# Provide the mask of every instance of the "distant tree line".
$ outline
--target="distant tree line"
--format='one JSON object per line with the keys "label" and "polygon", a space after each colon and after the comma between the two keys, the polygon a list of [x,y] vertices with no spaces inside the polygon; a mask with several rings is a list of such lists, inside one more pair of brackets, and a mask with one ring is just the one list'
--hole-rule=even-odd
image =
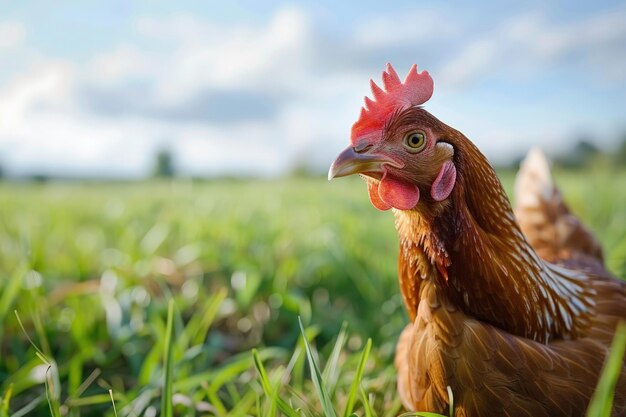
{"label": "distant tree line", "polygon": [[[578,169],[597,164],[612,166],[622,169],[626,168],[626,132],[617,147],[608,152],[596,146],[591,138],[580,138],[573,146],[557,155],[551,155],[552,160],[556,166],[571,169]],[[170,148],[161,148],[155,154],[151,176],[155,178],[171,178],[176,177],[178,173],[174,154]],[[287,175],[293,177],[316,177],[325,175],[325,171],[310,164],[305,157],[299,157],[293,164]],[[510,164],[498,166],[497,168],[516,169],[524,156],[521,156]],[[29,179],[38,182],[43,182],[49,179],[46,174],[32,174]],[[0,160],[0,181],[6,177],[2,162]]]}
{"label": "distant tree line", "polygon": [[553,160],[556,165],[568,168],[583,168],[595,164],[608,164],[617,167],[626,167],[626,134],[616,149],[609,152],[604,151],[595,145],[592,140],[585,138],[578,140],[570,151],[553,157]]}
{"label": "distant tree line", "polygon": [[[573,143],[575,144],[557,155],[549,155],[555,165],[569,169],[582,169],[595,164],[609,165],[618,168],[626,168],[626,134],[625,132],[619,144],[613,151],[605,151],[598,147],[593,139],[589,137],[582,137]],[[177,174],[174,155],[170,149],[165,148],[159,150],[155,155],[155,159],[153,177],[168,178],[173,177]],[[318,167],[312,166],[305,154],[296,158],[287,174],[291,177],[317,177],[325,175],[325,170]],[[508,169],[517,169],[524,156],[519,156],[513,163],[498,167]]]}
{"label": "distant tree line", "polygon": [[[591,138],[585,137],[579,139],[571,146],[557,154],[550,154],[549,157],[555,166],[570,169],[582,169],[587,168],[593,165],[600,165],[618,168],[626,168],[626,132],[617,147],[612,150],[608,151],[599,148]],[[496,168],[517,170],[525,155],[521,155],[509,164],[497,165]]]}

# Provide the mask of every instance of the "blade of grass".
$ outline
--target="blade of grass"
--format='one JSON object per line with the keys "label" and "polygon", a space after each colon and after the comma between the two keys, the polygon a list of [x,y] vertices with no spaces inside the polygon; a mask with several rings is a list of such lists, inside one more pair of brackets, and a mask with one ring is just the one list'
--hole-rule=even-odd
{"label": "blade of grass", "polygon": [[10,384],[7,390],[3,396],[0,403],[0,417],[8,417],[8,409],[11,397],[12,396],[13,384]]}
{"label": "blade of grass", "polygon": [[46,357],[52,357],[51,349],[49,342],[47,338],[47,334],[42,321],[40,309],[39,308],[34,310],[32,317],[32,322],[34,326],[38,339],[41,345],[40,351],[44,352]]}
{"label": "blade of grass", "polygon": [[[304,371],[306,364],[306,355],[298,355],[293,367],[291,380],[293,387],[296,387],[300,389],[304,389]],[[319,329],[313,326],[306,329],[306,336],[311,339],[315,338],[319,333]],[[301,351],[305,351],[304,342],[305,338],[299,338],[296,346],[296,350]]]}
{"label": "blade of grass", "polygon": [[24,406],[20,409],[12,414],[11,417],[22,417],[30,414],[32,411],[36,409],[39,404],[43,401],[46,395],[45,393],[42,393]]}
{"label": "blade of grass", "polygon": [[137,395],[121,409],[120,413],[125,416],[136,416],[143,415],[144,411],[150,404],[152,398],[158,395],[158,389],[146,388],[140,390],[138,395]]}
{"label": "blade of grass", "polygon": [[298,317],[300,328],[304,341],[305,349],[311,372],[311,378],[318,394],[325,417],[337,417],[336,413],[332,406],[329,395],[323,383],[322,376],[319,367],[314,358],[312,350],[306,338],[306,334],[300,317]]}
{"label": "blade of grass", "polygon": [[22,266],[17,269],[5,283],[0,287],[2,295],[0,297],[0,342],[2,342],[2,336],[4,333],[3,328],[3,324],[11,306],[12,306],[18,295],[22,282],[22,278],[26,270],[26,266]]}
{"label": "blade of grass", "polygon": [[297,346],[292,356],[281,379],[283,384],[287,385],[289,381],[294,368],[299,358],[301,353],[301,349]]}
{"label": "blade of grass", "polygon": [[23,333],[31,345],[39,355],[38,355],[42,361],[44,361],[45,364],[50,365],[50,361],[46,358],[45,354],[40,350],[30,337],[27,332],[23,324],[17,311],[18,310],[13,310],[19,325]]}
{"label": "blade of grass", "polygon": [[626,349],[626,322],[620,322],[617,327],[607,360],[595,391],[587,411],[587,417],[609,417],[611,414],[616,385],[619,378],[622,367],[622,362]]}
{"label": "blade of grass", "polygon": [[248,416],[250,411],[258,398],[258,395],[253,391],[249,391],[241,400],[237,402],[233,409],[231,409],[229,413],[229,417],[235,417],[242,416],[240,417]]}
{"label": "blade of grass", "polygon": [[207,303],[200,320],[193,325],[191,320],[187,327],[188,328],[191,336],[193,335],[192,344],[197,345],[203,343],[212,324],[216,316],[223,301],[226,297],[228,293],[225,287],[223,288],[213,295]]}
{"label": "blade of grass", "polygon": [[370,340],[369,338],[359,360],[357,368],[351,387],[345,409],[343,415],[344,417],[348,417],[352,413],[354,405],[359,388],[365,366],[368,357],[371,350],[372,344],[371,338]]}
{"label": "blade of grass", "polygon": [[260,377],[261,383],[263,390],[270,400],[270,410],[268,413],[269,416],[274,416],[276,413],[276,408],[278,408],[289,417],[300,417],[300,415],[288,404],[278,396],[276,389],[272,387],[269,377],[262,363],[259,353],[255,348],[252,352],[255,366]]}
{"label": "blade of grass", "polygon": [[237,403],[242,400],[241,399],[241,393],[238,392],[237,389],[234,384],[233,381],[231,381],[225,384],[226,390],[230,396],[233,401],[233,403]]}
{"label": "blade of grass", "polygon": [[[175,391],[185,391],[198,386],[204,381],[210,381],[209,388],[216,391],[224,384],[249,369],[254,364],[250,356],[249,352],[244,352],[233,357],[226,363],[217,369],[198,373],[188,377],[178,379],[174,384]],[[281,358],[285,357],[283,349],[273,347],[271,348],[265,348],[259,355],[263,360]]]}
{"label": "blade of grass", "polygon": [[207,384],[205,391],[208,399],[211,404],[215,409],[215,412],[218,417],[228,416],[228,411],[219,397],[216,392],[209,389]]}
{"label": "blade of grass", "polygon": [[341,352],[345,344],[347,337],[347,322],[344,321],[343,323],[332,351],[322,375],[322,380],[326,381],[326,385],[328,390],[331,395],[333,394],[336,386],[339,375],[339,370],[338,363]]}
{"label": "blade of grass", "polygon": [[204,391],[210,404],[214,407],[214,412],[217,417],[228,416],[228,411],[224,405],[222,401],[217,394],[217,390],[212,390],[207,381],[202,381],[202,383],[200,384]]}
{"label": "blade of grass", "polygon": [[162,349],[158,344],[155,344],[145,356],[139,372],[138,379],[139,385],[148,385],[152,379],[156,369],[159,367],[160,357],[161,357]]}
{"label": "blade of grass", "polygon": [[76,399],[81,396],[84,391],[100,376],[101,372],[100,368],[95,368],[91,373],[81,384],[78,388],[70,397],[71,400],[73,398]]}
{"label": "blade of grass", "polygon": [[173,339],[174,299],[170,299],[168,305],[168,309],[165,340],[164,365],[164,371],[161,404],[161,415],[165,417],[173,417],[172,393],[172,381],[173,365],[172,361],[174,340]]}
{"label": "blade of grass", "polygon": [[79,389],[82,384],[80,383],[83,379],[83,368],[84,362],[81,354],[77,354],[66,364],[67,368],[67,388],[68,396],[65,402],[71,397],[76,397],[76,393]]}
{"label": "blade of grass", "polygon": [[360,390],[361,396],[365,411],[365,417],[372,417],[374,416],[374,412],[372,408],[367,395],[363,387],[361,386],[360,385]]}
{"label": "blade of grass", "polygon": [[81,407],[100,404],[111,403],[112,401],[111,397],[109,393],[104,393],[102,394],[97,394],[90,396],[73,399],[66,402],[67,407]]}
{"label": "blade of grass", "polygon": [[45,382],[45,386],[46,396],[48,403],[51,415],[54,417],[61,417],[60,406],[58,402],[58,398],[56,396],[54,392],[55,388],[54,384],[50,375],[50,370],[52,369],[52,365],[49,365],[46,371],[46,375],[44,380]]}
{"label": "blade of grass", "polygon": [[[60,406],[59,402],[60,390],[58,378],[57,368],[53,361],[49,360],[45,354],[41,351],[28,335],[16,309],[14,313],[21,329],[27,339],[35,350],[36,355],[47,367],[44,378],[45,388],[45,392],[51,415],[54,417],[61,417]],[[54,382],[50,373],[51,369],[54,374]]]}
{"label": "blade of grass", "polygon": [[397,396],[396,396],[389,406],[384,410],[384,412],[383,417],[394,417],[398,416],[399,411],[402,409],[402,404],[401,399]]}
{"label": "blade of grass", "polygon": [[110,388],[109,390],[109,394],[113,409],[115,417],[119,416],[118,415],[117,412],[114,398],[113,393],[113,392]]}
{"label": "blade of grass", "polygon": [[449,400],[449,408],[450,406],[449,413],[449,417],[454,417],[454,398],[452,390],[452,389],[448,384],[447,389]]}

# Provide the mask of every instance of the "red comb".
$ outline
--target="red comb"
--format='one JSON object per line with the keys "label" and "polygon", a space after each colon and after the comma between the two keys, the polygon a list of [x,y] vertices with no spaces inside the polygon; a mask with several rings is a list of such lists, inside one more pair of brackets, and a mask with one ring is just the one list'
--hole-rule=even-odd
{"label": "red comb", "polygon": [[389,62],[386,68],[382,75],[384,90],[379,87],[374,81],[370,79],[370,84],[374,100],[365,96],[365,106],[361,108],[359,119],[352,125],[351,140],[352,144],[356,145],[355,140],[366,136],[370,139],[372,135],[377,135],[377,139],[386,122],[393,113],[414,106],[424,104],[433,94],[433,81],[427,71],[417,72],[417,64],[412,66],[403,83]]}

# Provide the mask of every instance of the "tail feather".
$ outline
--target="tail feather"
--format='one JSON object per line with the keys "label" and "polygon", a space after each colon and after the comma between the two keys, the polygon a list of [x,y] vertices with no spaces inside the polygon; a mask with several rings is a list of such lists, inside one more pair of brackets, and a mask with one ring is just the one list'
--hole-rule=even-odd
{"label": "tail feather", "polygon": [[552,178],[548,161],[542,151],[537,148],[533,148],[522,163],[516,178],[514,191],[516,203],[515,214],[523,232],[532,246],[542,258],[552,262],[556,262],[583,257],[590,257],[603,264],[603,255],[601,245],[589,230],[583,225],[581,221],[570,212]]}

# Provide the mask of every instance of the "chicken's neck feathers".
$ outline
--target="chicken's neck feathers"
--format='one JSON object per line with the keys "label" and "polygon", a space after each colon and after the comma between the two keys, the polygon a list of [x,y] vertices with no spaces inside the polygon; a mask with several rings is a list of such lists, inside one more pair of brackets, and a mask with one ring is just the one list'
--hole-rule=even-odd
{"label": "chicken's neck feathers", "polygon": [[[409,285],[410,280],[421,280],[432,275],[446,295],[469,315],[493,324],[515,334],[546,343],[557,338],[576,338],[585,334],[594,307],[593,290],[586,274],[566,269],[543,261],[529,244],[519,228],[507,197],[495,173],[483,155],[471,144],[461,153],[463,157],[456,161],[459,177],[451,200],[437,209],[402,211],[396,210],[396,227],[400,236],[401,249],[400,260],[400,282],[403,292],[414,291],[419,285]],[[409,295],[404,296],[410,311]]]}

